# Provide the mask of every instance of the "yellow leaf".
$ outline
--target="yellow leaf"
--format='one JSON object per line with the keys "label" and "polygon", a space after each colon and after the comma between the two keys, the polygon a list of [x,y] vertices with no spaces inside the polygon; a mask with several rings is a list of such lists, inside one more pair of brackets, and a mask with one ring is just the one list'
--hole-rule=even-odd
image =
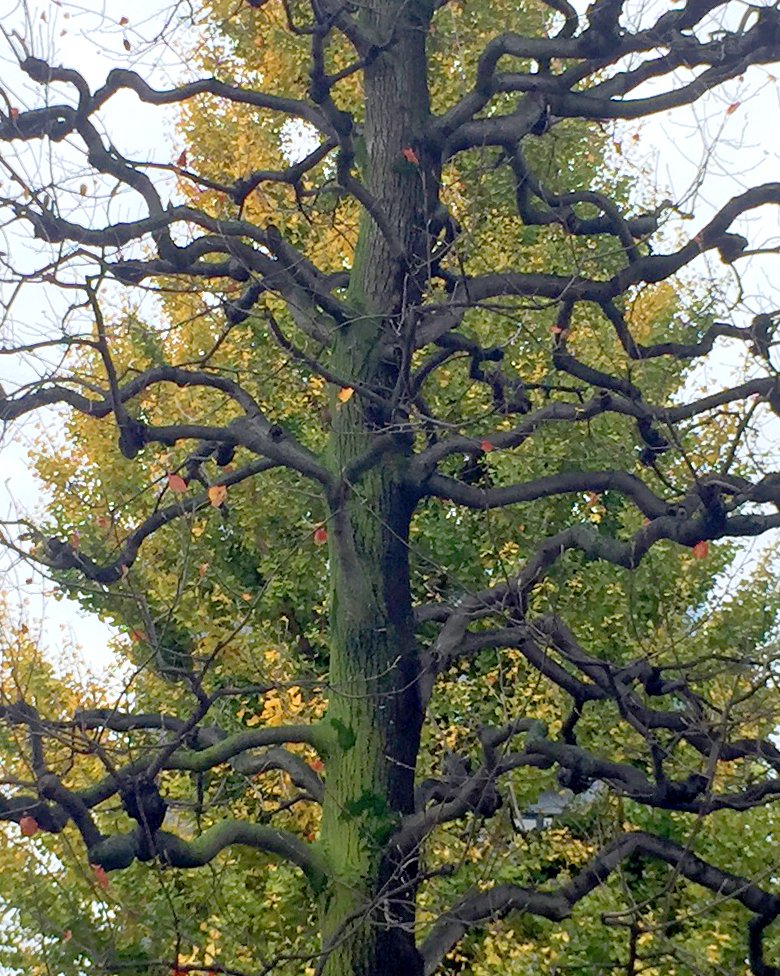
{"label": "yellow leaf", "polygon": [[218,508],[222,505],[225,500],[227,493],[227,487],[224,485],[212,485],[208,490],[209,501],[213,507]]}

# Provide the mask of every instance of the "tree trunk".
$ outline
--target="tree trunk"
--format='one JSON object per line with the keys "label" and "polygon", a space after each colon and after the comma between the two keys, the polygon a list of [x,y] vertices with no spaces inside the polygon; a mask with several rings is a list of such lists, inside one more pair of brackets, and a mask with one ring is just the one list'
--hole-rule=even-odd
{"label": "tree trunk", "polygon": [[[322,823],[322,844],[331,868],[330,883],[321,900],[325,976],[419,976],[423,968],[413,935],[416,863],[394,865],[384,854],[386,842],[400,816],[413,810],[414,775],[423,716],[418,685],[419,657],[415,640],[409,579],[408,534],[415,500],[403,486],[409,443],[401,433],[379,463],[328,501],[332,586],[330,696],[328,717],[333,731]],[[390,395],[399,377],[399,362],[387,355],[387,338],[402,335],[408,301],[424,261],[426,210],[425,178],[422,169],[404,156],[404,148],[412,147],[429,115],[424,46],[430,12],[392,0],[379,0],[363,14],[363,27],[375,40],[397,39],[365,72],[365,116],[366,164],[362,178],[407,257],[403,257],[365,213],[351,276],[349,299],[356,319],[337,336],[333,369]],[[373,445],[391,420],[375,405],[356,395],[346,403],[335,402],[329,460],[337,474]]]}
{"label": "tree trunk", "polygon": [[331,950],[324,972],[329,976],[372,976],[421,973],[413,942],[413,877],[416,864],[394,865],[382,855],[398,816],[413,809],[414,769],[419,745],[421,712],[418,684],[418,657],[413,633],[406,544],[409,508],[397,484],[398,457],[372,472],[332,516],[333,605],[329,719],[333,731],[322,823],[322,841],[331,871],[331,882],[322,899],[324,948]]}

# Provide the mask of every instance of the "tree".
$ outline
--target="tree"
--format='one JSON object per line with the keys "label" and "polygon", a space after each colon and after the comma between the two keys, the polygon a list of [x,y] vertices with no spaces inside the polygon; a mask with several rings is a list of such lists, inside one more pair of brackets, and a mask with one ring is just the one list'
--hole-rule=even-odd
{"label": "tree", "polygon": [[[227,849],[260,852],[296,868],[316,905],[321,942],[287,958],[250,945],[247,964],[310,967],[328,976],[451,971],[473,932],[510,916],[564,923],[590,895],[628,903],[630,969],[663,902],[662,928],[680,924],[669,901],[690,883],[706,890],[749,931],[731,961],[766,975],[764,936],[780,908],[759,852],[717,846],[708,826],[751,811],[756,823],[777,791],[777,702],[771,692],[773,616],[755,585],[735,592],[731,607],[702,623],[714,575],[732,556],[727,540],[758,536],[780,525],[780,478],[750,442],[757,419],[780,406],[771,358],[776,317],[768,304],[744,324],[719,321],[701,300],[679,305],[680,274],[707,251],[733,266],[750,252],[734,225],[741,216],[780,200],[776,182],[742,190],[676,248],[658,235],[668,206],[645,210],[594,164],[610,123],[690,103],[780,53],[780,13],[769,5],[738,19],[732,5],[692,0],[641,25],[622,2],[600,0],[581,16],[565,2],[503,13],[512,30],[494,34],[495,11],[379,0],[371,6],[264,4],[206,8],[223,35],[209,50],[216,75],[160,91],[131,70],[116,69],[94,93],[78,72],[16,46],[21,69],[41,90],[41,106],[24,111],[7,100],[0,136],[8,144],[81,147],[92,176],[33,178],[8,159],[5,206],[48,254],[44,265],[16,276],[75,293],[60,335],[46,340],[46,375],[2,394],[0,414],[7,425],[47,406],[69,407],[73,451],[53,516],[56,532],[28,525],[33,557],[91,606],[132,628],[140,673],[124,707],[52,715],[23,694],[1,706],[8,729],[25,733],[17,758],[31,768],[0,801],[0,815],[26,833],[76,831],[98,884],[141,861],[181,870],[216,864]],[[543,836],[538,853],[491,883],[451,853],[457,835],[471,854],[495,847],[517,857],[503,812],[524,813],[557,778],[561,814],[599,821],[579,850]],[[198,103],[185,122],[191,143],[173,164],[132,161],[98,122],[98,112],[126,88],[151,105]],[[721,338],[745,348],[753,360],[748,379],[698,396],[685,381]],[[245,777],[281,770],[297,793],[267,810],[246,795]],[[167,334],[132,307],[105,312],[120,290],[155,289],[172,329]],[[136,195],[144,212],[118,220],[113,201],[121,190]],[[222,130],[231,156],[214,159],[205,129]],[[171,824],[167,808],[188,795],[192,819]],[[159,173],[176,175],[178,201],[164,205]],[[263,67],[238,59],[244,46],[263,46]],[[275,630],[284,650],[265,655],[258,638]],[[309,138],[313,148],[300,160],[279,147]],[[92,222],[68,198],[96,202]],[[97,470],[112,438],[121,456]],[[320,807],[313,821],[299,811],[302,802]]]}

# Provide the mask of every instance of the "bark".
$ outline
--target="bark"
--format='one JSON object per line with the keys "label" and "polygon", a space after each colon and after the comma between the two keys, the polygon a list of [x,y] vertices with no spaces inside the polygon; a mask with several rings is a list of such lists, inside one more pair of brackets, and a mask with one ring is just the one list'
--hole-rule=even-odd
{"label": "bark", "polygon": [[[329,527],[332,583],[331,695],[328,716],[332,733],[321,835],[332,876],[321,900],[325,976],[415,976],[422,973],[422,960],[413,943],[415,859],[398,865],[385,852],[386,842],[401,816],[413,810],[414,774],[423,717],[418,683],[419,667],[409,582],[408,531],[415,500],[407,472],[411,443],[399,434],[380,462],[354,485],[344,479],[344,470],[371,447],[390,419],[377,404],[356,396],[345,403],[334,403],[330,458],[334,480],[342,486],[331,495]],[[351,278],[349,300],[356,317],[338,331],[332,360],[333,370],[391,397],[399,376],[399,359],[386,356],[385,336],[403,333],[405,303],[425,270],[426,202],[424,160],[417,164],[404,157],[429,118],[424,41],[430,12],[419,5],[382,2],[365,11],[363,29],[379,41],[394,35],[397,41],[364,72],[366,163],[362,177],[383,225],[364,215]]]}

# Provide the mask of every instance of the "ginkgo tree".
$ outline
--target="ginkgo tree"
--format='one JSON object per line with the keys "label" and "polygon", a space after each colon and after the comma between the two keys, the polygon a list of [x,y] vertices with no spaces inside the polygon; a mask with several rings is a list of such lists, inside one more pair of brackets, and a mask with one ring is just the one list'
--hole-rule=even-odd
{"label": "ginkgo tree", "polygon": [[[15,758],[0,815],[55,858],[60,837],[79,847],[86,880],[105,893],[117,877],[143,924],[150,878],[227,865],[226,891],[243,882],[255,896],[239,945],[222,958],[205,914],[208,951],[146,955],[140,935],[133,955],[100,955],[102,971],[313,972],[329,976],[550,970],[563,942],[577,942],[570,967],[699,973],[709,964],[772,974],[770,937],[780,901],[766,844],[780,765],[771,571],[763,569],[716,610],[708,598],[715,574],[727,571],[738,541],[780,526],[780,476],[755,439],[760,422],[780,408],[771,299],[728,322],[684,277],[710,251],[735,268],[752,252],[739,218],[780,201],[779,183],[744,188],[673,244],[662,228],[674,205],[647,206],[600,166],[612,125],[692,103],[780,56],[780,14],[774,6],[694,0],[666,11],[601,0],[581,14],[564,0],[515,8],[375,0],[370,4],[213,3],[186,14],[205,35],[201,76],[167,90],[120,66],[94,92],[78,70],[41,56],[19,32],[8,41],[40,103],[24,109],[8,90],[0,119],[6,177],[1,204],[30,247],[6,262],[12,297],[39,284],[64,293],[61,335],[8,338],[4,353],[43,356],[38,374],[1,393],[4,425],[55,407],[64,439],[37,464],[56,489],[48,523],[7,527],[5,545],[46,568],[64,588],[127,629],[134,670],[119,704],[91,708],[54,702],[46,680],[20,686],[13,668],[3,687],[4,753]],[[110,104],[125,89],[150,105],[182,105],[182,146],[165,163],[126,156]],[[745,357],[745,377],[699,390],[695,372],[725,339]],[[86,966],[88,935],[72,928],[50,890],[48,912],[62,926],[55,966]],[[628,938],[579,937],[574,924],[592,907]],[[44,145],[53,166],[45,173],[24,155]],[[156,294],[157,308],[144,316],[138,297]],[[208,897],[194,882],[187,908]],[[172,915],[179,895],[164,885]]]}

